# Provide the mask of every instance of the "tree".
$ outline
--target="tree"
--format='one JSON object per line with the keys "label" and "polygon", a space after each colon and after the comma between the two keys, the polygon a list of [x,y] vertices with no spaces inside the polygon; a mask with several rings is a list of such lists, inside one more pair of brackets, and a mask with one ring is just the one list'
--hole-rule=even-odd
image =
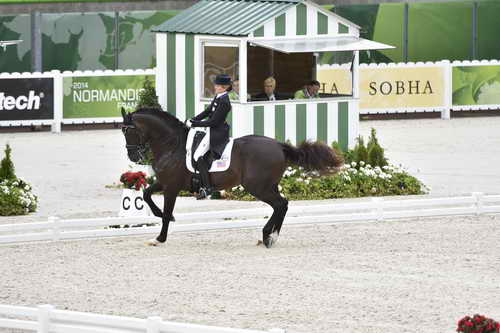
{"label": "tree", "polygon": [[357,143],[353,151],[353,159],[358,165],[360,161],[367,162],[368,162],[368,151],[364,143],[364,140],[362,136],[357,137]]}
{"label": "tree", "polygon": [[7,144],[5,150],[5,156],[0,163],[0,181],[5,180],[15,180],[16,178],[15,173],[15,169],[13,163],[11,159],[11,153],[12,149],[11,149],[9,144]]}
{"label": "tree", "polygon": [[367,145],[368,157],[368,163],[375,167],[376,166],[382,167],[388,165],[388,163],[384,150],[380,145],[376,136],[376,130],[372,127],[370,137]]}
{"label": "tree", "polygon": [[143,89],[139,94],[139,100],[137,104],[137,109],[151,107],[160,108],[160,105],[158,101],[158,96],[157,98],[155,87],[153,86],[153,82],[146,77],[146,78],[143,84]]}

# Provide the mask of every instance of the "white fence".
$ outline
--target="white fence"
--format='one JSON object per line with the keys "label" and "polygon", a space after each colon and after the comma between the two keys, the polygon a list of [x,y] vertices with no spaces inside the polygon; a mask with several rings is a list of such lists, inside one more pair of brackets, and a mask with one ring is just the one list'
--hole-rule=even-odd
{"label": "white fence", "polygon": [[261,333],[285,333],[285,330],[279,329],[274,329],[267,331],[262,331],[209,326],[164,321],[159,317],[149,317],[145,319],[126,317],[59,310],[50,305],[41,305],[36,308],[18,306],[0,305],[0,328],[20,329],[40,333],[140,333]]}
{"label": "white fence", "polygon": [[[376,197],[369,200],[343,204],[302,206],[291,206],[284,223],[289,225],[312,224],[344,222],[378,222],[391,219],[437,216],[474,215],[500,213],[500,195],[484,195],[480,193],[474,193],[468,196],[441,198],[427,198],[388,200],[380,197]],[[161,219],[154,217],[107,218],[61,220],[56,217],[50,217],[47,222],[0,225],[0,244],[36,241],[55,241],[62,240],[135,235],[157,234],[160,230],[160,226],[139,226],[145,224],[160,223]],[[245,209],[176,214],[176,222],[171,223],[170,233],[185,232],[195,232],[217,230],[263,227],[272,211],[269,207],[258,209]],[[125,228],[109,228],[118,225],[138,226]],[[195,221],[205,221],[200,224]]]}

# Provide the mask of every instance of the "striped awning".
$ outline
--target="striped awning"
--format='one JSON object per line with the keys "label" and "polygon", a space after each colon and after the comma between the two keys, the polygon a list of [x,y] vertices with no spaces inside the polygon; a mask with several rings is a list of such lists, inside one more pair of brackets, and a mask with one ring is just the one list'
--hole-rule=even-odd
{"label": "striped awning", "polygon": [[286,38],[269,40],[263,39],[253,39],[248,41],[252,44],[284,53],[295,53],[318,52],[341,51],[373,50],[388,49],[396,48],[393,46],[353,36],[337,36],[335,37],[307,38]]}

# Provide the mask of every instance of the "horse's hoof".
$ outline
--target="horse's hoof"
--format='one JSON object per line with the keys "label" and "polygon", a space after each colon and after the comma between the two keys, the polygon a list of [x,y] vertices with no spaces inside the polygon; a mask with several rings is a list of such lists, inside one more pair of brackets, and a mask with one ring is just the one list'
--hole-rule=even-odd
{"label": "horse's hoof", "polygon": [[265,239],[264,240],[263,242],[266,247],[267,248],[271,248],[273,246],[274,242],[274,240],[270,237],[269,237]]}
{"label": "horse's hoof", "polygon": [[151,246],[159,246],[163,244],[164,243],[162,243],[155,239],[151,239],[146,242],[146,245]]}
{"label": "horse's hoof", "polygon": [[279,234],[276,232],[274,232],[268,236],[263,242],[266,247],[269,248],[273,247],[273,245],[277,243]]}

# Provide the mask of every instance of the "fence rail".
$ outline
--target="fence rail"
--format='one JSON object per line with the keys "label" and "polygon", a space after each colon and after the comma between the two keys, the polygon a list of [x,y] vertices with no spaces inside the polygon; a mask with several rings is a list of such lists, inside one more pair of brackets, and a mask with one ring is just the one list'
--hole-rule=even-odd
{"label": "fence rail", "polygon": [[[291,206],[284,223],[297,225],[304,224],[316,224],[325,223],[382,221],[393,219],[438,216],[470,215],[493,214],[500,213],[500,195],[486,195],[476,191],[469,196],[437,198],[428,198],[388,200],[380,197],[375,197],[368,201],[362,201],[353,203],[304,206]],[[53,241],[92,238],[155,234],[161,230],[159,226],[144,226],[145,224],[160,223],[161,219],[154,217],[115,217],[88,219],[74,219],[62,220],[56,217],[49,217],[48,222],[0,225],[0,244],[36,241]],[[172,223],[171,232],[194,232],[262,227],[272,213],[271,208],[260,208],[256,209],[245,209],[176,214],[176,222]],[[136,227],[118,228],[111,226],[135,226]]]}
{"label": "fence rail", "polygon": [[35,331],[38,333],[113,333],[155,333],[285,333],[285,330],[275,328],[268,331],[263,331],[199,325],[166,321],[163,321],[161,317],[150,317],[144,319],[70,311],[64,310],[57,310],[53,305],[41,305],[36,308],[6,305],[0,305],[0,328],[20,329],[24,330]]}

